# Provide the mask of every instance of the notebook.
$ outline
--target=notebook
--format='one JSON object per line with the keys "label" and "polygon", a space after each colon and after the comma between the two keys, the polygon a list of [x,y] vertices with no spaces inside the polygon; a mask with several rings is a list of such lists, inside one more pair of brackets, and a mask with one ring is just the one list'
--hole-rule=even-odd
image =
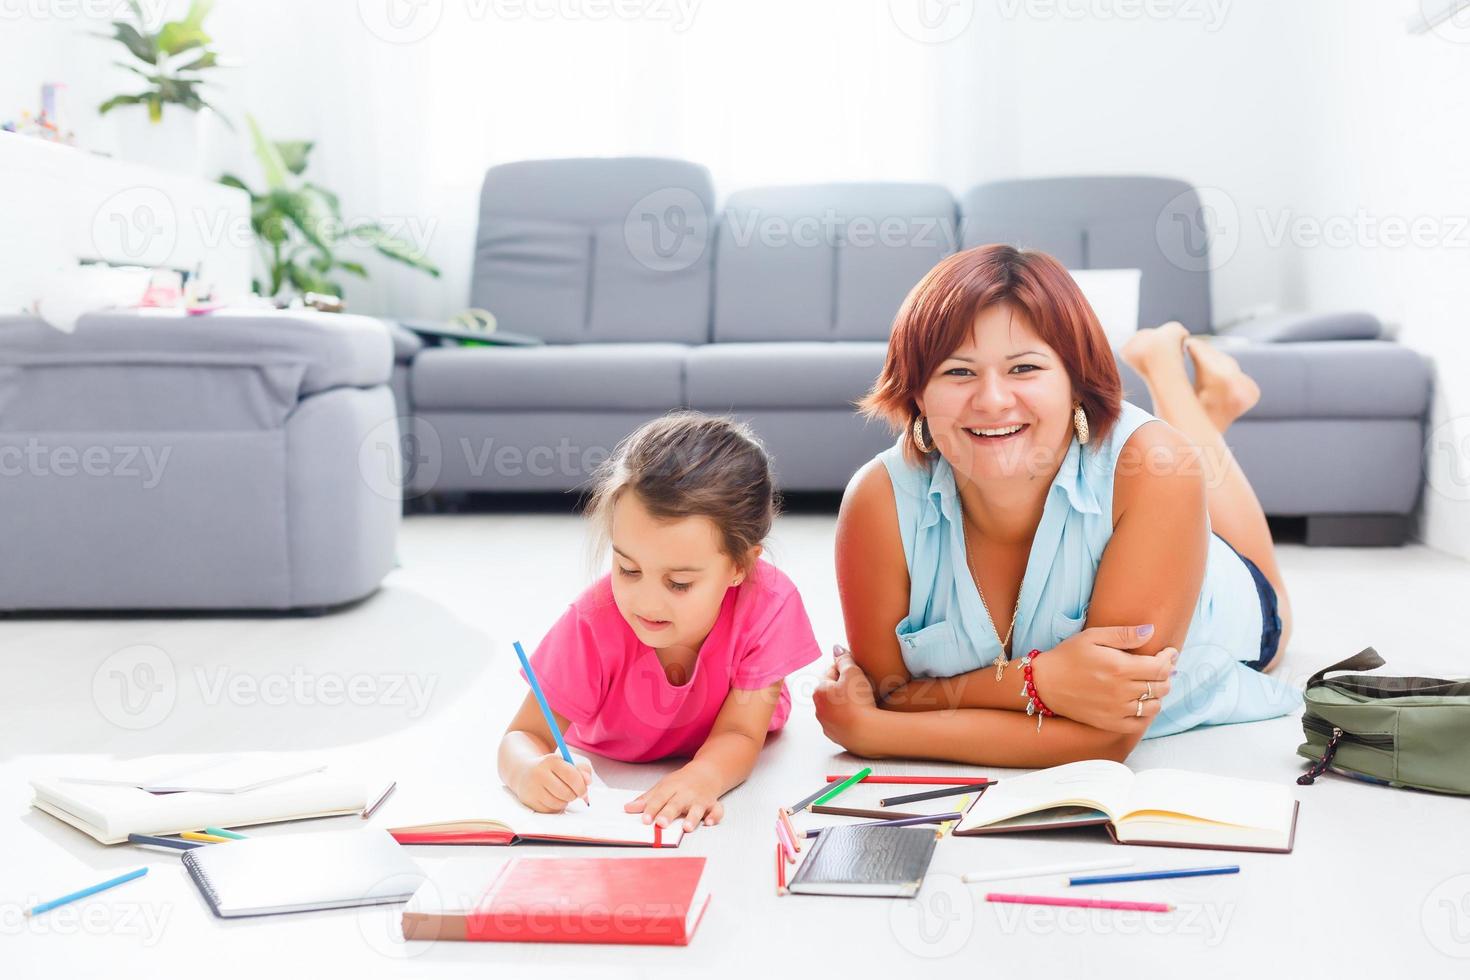
{"label": "notebook", "polygon": [[981,792],[982,786],[973,786],[966,793],[880,808],[879,801],[885,798],[943,788],[937,785],[894,785],[859,783],[848,788],[828,803],[814,805],[810,808],[813,813],[884,819],[941,814],[963,810]]}
{"label": "notebook", "polygon": [[101,766],[92,771],[62,776],[61,781],[84,784],[129,786],[155,793],[188,792],[237,793],[250,791],[324,769],[325,763],[261,754],[255,755],[172,757],[151,757]]}
{"label": "notebook", "polygon": [[1142,272],[1138,269],[1092,269],[1088,270],[1068,270],[1096,315],[1110,346],[1120,349],[1138,329]]}
{"label": "notebook", "polygon": [[506,845],[521,842],[552,843],[582,843],[627,846],[677,847],[684,833],[680,821],[666,828],[642,823],[642,813],[625,813],[624,805],[641,794],[637,791],[621,790],[594,783],[589,789],[590,805],[577,799],[560,814],[537,813],[524,805],[503,785],[416,794],[412,787],[402,786],[373,822],[385,827],[400,843]]}
{"label": "notebook", "polygon": [[934,827],[874,827],[852,826],[825,829],[818,837],[788,885],[788,891],[798,894],[889,897],[912,897],[918,892],[931,860],[937,838]]}
{"label": "notebook", "polygon": [[1287,785],[1169,769],[1153,769],[1135,773],[1122,764],[1106,760],[1086,760],[1004,779],[993,785],[972,804],[953,831],[958,836],[1095,825],[1104,825],[1116,843],[1288,853],[1293,849],[1298,805]]}
{"label": "notebook", "polygon": [[125,843],[129,834],[166,835],[213,826],[232,827],[360,812],[366,803],[367,792],[361,780],[323,769],[249,791],[225,793],[191,791],[157,794],[133,786],[80,783],[54,778],[32,780],[33,806],[106,844]]}
{"label": "notebook", "polygon": [[183,853],[182,863],[217,917],[232,918],[402,902],[408,900],[424,881],[424,874],[404,850],[385,831],[369,829],[254,838],[198,848]]}
{"label": "notebook", "polygon": [[705,857],[668,857],[512,858],[495,866],[476,861],[450,861],[432,873],[403,910],[402,929],[405,939],[667,945],[688,945],[710,900],[704,877]]}

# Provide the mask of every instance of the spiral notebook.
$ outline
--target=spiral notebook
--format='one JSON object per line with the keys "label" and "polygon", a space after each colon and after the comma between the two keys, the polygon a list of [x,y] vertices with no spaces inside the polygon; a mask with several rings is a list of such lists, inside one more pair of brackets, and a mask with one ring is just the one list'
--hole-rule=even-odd
{"label": "spiral notebook", "polygon": [[230,918],[406,902],[426,879],[423,872],[386,831],[364,829],[255,838],[197,848],[184,853],[181,861],[216,916]]}

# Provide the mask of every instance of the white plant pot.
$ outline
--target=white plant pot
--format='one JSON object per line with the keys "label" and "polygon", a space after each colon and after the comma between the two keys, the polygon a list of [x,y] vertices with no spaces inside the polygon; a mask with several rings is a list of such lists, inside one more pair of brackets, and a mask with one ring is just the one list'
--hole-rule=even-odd
{"label": "white plant pot", "polygon": [[219,176],[214,170],[218,159],[220,134],[224,127],[211,110],[204,109],[194,112],[177,105],[164,105],[160,122],[154,123],[149,118],[146,106],[120,106],[109,114],[117,117],[117,145],[121,159],[173,172],[211,179]]}

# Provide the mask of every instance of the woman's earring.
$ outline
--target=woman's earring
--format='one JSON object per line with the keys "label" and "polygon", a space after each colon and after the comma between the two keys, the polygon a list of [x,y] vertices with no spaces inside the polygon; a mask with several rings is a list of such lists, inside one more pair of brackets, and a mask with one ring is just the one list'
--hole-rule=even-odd
{"label": "woman's earring", "polygon": [[924,416],[920,415],[914,421],[911,432],[913,442],[920,452],[926,455],[933,451],[934,447],[931,443],[926,444],[924,437],[924,427],[925,421]]}
{"label": "woman's earring", "polygon": [[1074,426],[1079,444],[1084,445],[1088,443],[1090,436],[1088,421],[1082,406],[1079,404],[1074,408],[1073,419]]}

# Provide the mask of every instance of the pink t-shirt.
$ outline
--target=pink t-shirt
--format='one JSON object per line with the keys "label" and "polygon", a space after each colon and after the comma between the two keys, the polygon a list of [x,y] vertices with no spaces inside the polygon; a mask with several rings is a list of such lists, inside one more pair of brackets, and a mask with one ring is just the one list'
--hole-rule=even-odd
{"label": "pink t-shirt", "polygon": [[[643,762],[674,756],[692,757],[705,741],[730,690],[759,690],[820,657],[814,633],[796,587],[782,571],[760,560],[742,585],[727,590],[715,623],[699,651],[689,681],[677,687],[669,681],[654,649],[642,643],[618,611],[613,598],[610,573],[584,592],[548,632],[531,659],[549,705],[571,723],[563,736],[573,745],[620,761]],[[790,714],[790,695],[784,683],[768,731],[779,731]]]}

